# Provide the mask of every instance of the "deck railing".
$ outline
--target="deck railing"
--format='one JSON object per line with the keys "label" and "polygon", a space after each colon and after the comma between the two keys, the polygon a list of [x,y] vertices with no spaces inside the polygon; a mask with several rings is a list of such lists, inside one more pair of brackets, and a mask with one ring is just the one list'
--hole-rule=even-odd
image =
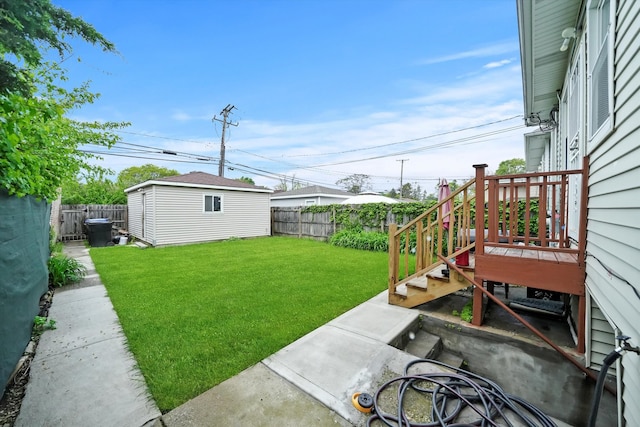
{"label": "deck railing", "polygon": [[[451,259],[473,247],[470,231],[473,225],[475,190],[476,179],[472,179],[433,206],[416,218],[399,229],[396,224],[389,224],[389,289],[393,294],[397,286],[432,269],[442,262],[436,257],[440,254]],[[447,204],[451,207],[449,215],[445,212]]]}
{"label": "deck railing", "polygon": [[[580,225],[582,206],[569,207],[569,184],[571,179],[584,179],[585,169],[493,176],[484,176],[485,165],[476,165],[476,183],[485,188],[485,192],[477,196],[477,204],[485,206],[484,227],[480,221],[476,221],[476,236],[484,228],[485,238],[478,241],[476,245],[476,253],[483,254],[485,246],[494,246],[508,248],[521,248],[526,245],[529,249],[546,250],[561,252],[578,253],[582,250],[585,239],[574,235],[574,240],[570,239],[568,232],[570,226],[576,230],[584,230],[584,223]],[[570,216],[570,208],[574,210],[574,214]],[[580,184],[573,188],[582,188]],[[583,203],[587,197],[582,197]]]}

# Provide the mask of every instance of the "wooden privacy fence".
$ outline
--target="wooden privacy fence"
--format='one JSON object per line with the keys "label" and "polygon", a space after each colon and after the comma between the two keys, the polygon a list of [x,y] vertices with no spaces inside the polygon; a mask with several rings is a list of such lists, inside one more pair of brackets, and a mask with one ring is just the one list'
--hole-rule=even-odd
{"label": "wooden privacy fence", "polygon": [[[272,235],[276,235],[295,236],[299,238],[311,238],[321,240],[326,240],[332,235],[344,228],[344,225],[336,221],[334,211],[320,212],[303,212],[304,208],[296,207],[271,207],[271,223]],[[401,216],[389,212],[383,220],[375,227],[363,225],[363,229],[367,231],[376,231],[384,233],[388,231],[389,224],[403,224],[412,219]],[[351,222],[359,222],[357,214],[351,214],[350,218]]]}
{"label": "wooden privacy fence", "polygon": [[59,224],[59,232],[58,239],[63,241],[74,240],[81,240],[86,238],[83,227],[84,219],[95,218],[107,218],[112,221],[114,228],[127,228],[128,220],[128,212],[127,205],[61,205],[58,218]]}

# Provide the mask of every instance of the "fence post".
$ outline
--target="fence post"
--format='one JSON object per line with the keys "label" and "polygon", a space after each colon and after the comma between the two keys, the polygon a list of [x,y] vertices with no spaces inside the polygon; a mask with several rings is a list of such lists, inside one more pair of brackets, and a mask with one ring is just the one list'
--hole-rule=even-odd
{"label": "fence post", "polygon": [[301,238],[302,236],[302,227],[301,212],[302,208],[298,208],[298,238]]}
{"label": "fence post", "polygon": [[337,233],[336,232],[336,213],[335,206],[332,206],[332,216],[333,230],[333,234]]}

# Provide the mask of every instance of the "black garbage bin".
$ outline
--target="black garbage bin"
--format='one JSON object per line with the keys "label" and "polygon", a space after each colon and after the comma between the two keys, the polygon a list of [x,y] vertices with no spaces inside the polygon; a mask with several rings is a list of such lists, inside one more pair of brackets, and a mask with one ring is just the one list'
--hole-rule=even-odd
{"label": "black garbage bin", "polygon": [[90,246],[95,247],[103,247],[108,245],[111,241],[112,222],[107,218],[94,218],[90,219],[86,219],[84,223]]}

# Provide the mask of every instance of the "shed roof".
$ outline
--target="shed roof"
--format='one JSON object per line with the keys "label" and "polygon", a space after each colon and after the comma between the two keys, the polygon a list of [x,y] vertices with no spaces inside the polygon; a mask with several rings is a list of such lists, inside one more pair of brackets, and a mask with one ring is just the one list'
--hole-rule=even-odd
{"label": "shed roof", "polygon": [[222,189],[253,192],[273,192],[266,187],[258,186],[234,179],[230,179],[207,173],[198,171],[185,174],[153,179],[144,182],[123,190],[127,193],[135,190],[153,185],[158,185],[184,187],[197,188]]}

